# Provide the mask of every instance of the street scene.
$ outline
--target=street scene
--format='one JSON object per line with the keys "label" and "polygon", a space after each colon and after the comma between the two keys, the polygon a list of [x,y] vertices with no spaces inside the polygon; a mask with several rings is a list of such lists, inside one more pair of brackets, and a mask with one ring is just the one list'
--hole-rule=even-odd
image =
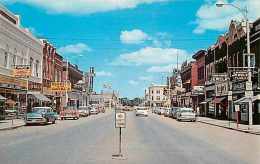
{"label": "street scene", "polygon": [[118,152],[118,130],[113,127],[114,112],[109,112],[102,115],[93,116],[88,119],[80,119],[79,121],[69,120],[65,122],[59,122],[55,125],[42,126],[24,127],[0,134],[1,141],[0,144],[0,152],[1,163],[10,164],[47,163],[68,164],[89,163],[87,164],[116,163],[191,163],[199,164],[204,163],[228,163],[246,163],[253,163],[257,164],[259,161],[259,145],[260,141],[259,136],[241,133],[200,123],[180,122],[162,116],[154,115],[150,115],[147,117],[136,117],[134,112],[127,113],[127,128],[122,130],[122,154],[128,158],[125,160],[115,160],[110,157]]}
{"label": "street scene", "polygon": [[41,164],[45,163],[62,164],[115,164],[119,163],[136,164],[168,164],[172,163],[183,164],[260,164],[260,158],[260,0],[123,0],[41,0],[0,0],[0,164]]}

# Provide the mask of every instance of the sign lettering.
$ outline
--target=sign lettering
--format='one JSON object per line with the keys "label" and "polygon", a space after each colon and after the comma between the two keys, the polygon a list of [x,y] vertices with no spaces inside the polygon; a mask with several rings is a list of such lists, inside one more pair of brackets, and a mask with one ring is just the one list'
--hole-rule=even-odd
{"label": "sign lettering", "polygon": [[118,112],[117,114],[116,112],[115,119],[115,127],[118,128],[125,128],[126,126],[126,113],[122,112]]}

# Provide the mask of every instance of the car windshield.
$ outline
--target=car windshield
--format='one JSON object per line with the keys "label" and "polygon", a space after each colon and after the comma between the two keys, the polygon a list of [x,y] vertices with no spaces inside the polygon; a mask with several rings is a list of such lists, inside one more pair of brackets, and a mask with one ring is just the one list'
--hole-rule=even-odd
{"label": "car windshield", "polygon": [[149,110],[146,108],[137,108],[137,110]]}
{"label": "car windshield", "polygon": [[193,110],[191,109],[182,109],[181,112],[184,113],[189,112],[193,112]]}
{"label": "car windshield", "polygon": [[31,110],[35,113],[43,113],[47,112],[47,109],[43,108],[34,108]]}
{"label": "car windshield", "polygon": [[203,164],[260,164],[260,0],[0,0],[0,164]]}

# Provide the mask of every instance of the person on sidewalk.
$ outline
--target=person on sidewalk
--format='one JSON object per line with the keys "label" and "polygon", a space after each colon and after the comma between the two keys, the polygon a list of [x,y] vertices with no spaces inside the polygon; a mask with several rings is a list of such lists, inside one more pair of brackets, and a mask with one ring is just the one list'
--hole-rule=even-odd
{"label": "person on sidewalk", "polygon": [[200,109],[198,105],[196,108],[196,116],[200,116]]}

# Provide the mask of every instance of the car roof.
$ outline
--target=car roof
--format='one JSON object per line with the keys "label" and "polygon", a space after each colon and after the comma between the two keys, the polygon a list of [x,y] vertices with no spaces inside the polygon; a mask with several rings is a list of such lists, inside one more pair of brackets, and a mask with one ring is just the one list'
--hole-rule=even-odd
{"label": "car roof", "polygon": [[32,107],[35,109],[53,109],[50,107]]}
{"label": "car roof", "polygon": [[185,108],[180,108],[184,110],[184,109],[188,110],[186,109],[190,110],[194,110],[191,108],[183,107]]}

